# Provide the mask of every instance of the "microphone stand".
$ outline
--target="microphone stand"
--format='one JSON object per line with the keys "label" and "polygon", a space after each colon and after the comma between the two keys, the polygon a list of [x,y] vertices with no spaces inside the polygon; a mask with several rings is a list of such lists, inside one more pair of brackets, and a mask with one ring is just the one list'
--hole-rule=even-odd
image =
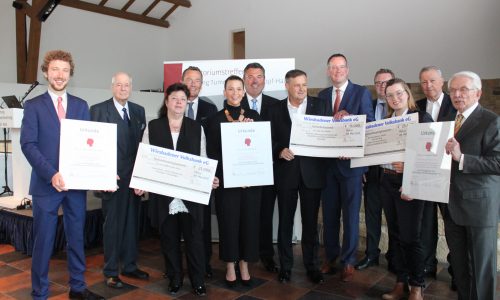
{"label": "microphone stand", "polygon": [[[4,138],[3,137],[4,147],[4,160],[5,166],[4,170],[5,180],[5,184],[3,187],[3,192],[0,193],[0,196],[7,194],[8,195],[13,195],[13,191],[10,188],[8,182],[8,167],[7,162],[8,164],[7,143],[7,128],[3,128]],[[28,95],[39,83],[38,81],[35,81],[29,88],[20,101],[21,107],[22,105],[24,100]],[[0,108],[3,108],[3,104],[1,107]]]}

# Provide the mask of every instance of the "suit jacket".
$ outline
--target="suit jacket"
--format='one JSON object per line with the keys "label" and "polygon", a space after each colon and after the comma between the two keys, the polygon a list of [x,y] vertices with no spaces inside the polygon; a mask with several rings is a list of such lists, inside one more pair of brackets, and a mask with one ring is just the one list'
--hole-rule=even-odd
{"label": "suit jacket", "polygon": [[[128,101],[128,107],[130,119],[130,127],[125,123],[121,115],[117,110],[115,106],[112,98],[103,102],[93,105],[90,109],[91,120],[93,121],[117,124],[117,170],[120,178],[119,183],[120,188],[128,188],[131,177],[139,143],[141,142],[144,130],[146,126],[145,110],[142,106]],[[128,143],[130,142],[129,131],[132,136],[133,144],[129,147],[133,150],[128,152]]]}
{"label": "suit jacket", "polygon": [[[269,109],[272,105],[276,104],[279,100],[270,96],[263,94],[262,95],[262,99],[261,108],[259,113],[263,120],[268,121],[269,121],[268,112],[269,114]],[[241,105],[245,110],[250,109],[251,105],[250,106],[250,101],[247,97],[247,96],[246,92],[242,100]]]}
{"label": "suit jacket", "polygon": [[500,118],[493,112],[479,105],[464,122],[455,137],[460,144],[460,148],[464,156],[463,170],[458,170],[459,162],[452,161],[450,196],[448,207],[450,215],[455,223],[462,226],[496,226],[498,221],[498,215],[500,207],[500,126]]}
{"label": "suit jacket", "polygon": [[197,111],[196,120],[197,121],[203,126],[205,131],[206,131],[206,124],[209,118],[216,114],[217,112],[217,107],[212,103],[210,103],[200,98],[198,100],[198,107]]}
{"label": "suit jacket", "polygon": [[[288,100],[285,99],[278,102],[270,108],[269,115],[271,123],[272,147],[274,166],[275,183],[278,189],[289,189],[298,188],[302,177],[307,188],[316,189],[320,189],[324,187],[325,183],[325,159],[319,158],[300,156],[295,156],[294,160],[288,161],[279,157],[280,152],[285,148],[289,148],[292,122],[288,110]],[[325,105],[322,100],[317,98],[308,96],[307,101],[306,114],[311,115],[325,115]]]}
{"label": "suit jacket", "polygon": [[[355,84],[349,81],[339,107],[339,111],[345,110],[352,115],[366,115],[366,122],[370,122],[375,120],[373,106],[370,93],[366,87]],[[367,171],[367,167],[351,168],[350,165],[350,160],[329,159],[331,160],[329,161],[335,172],[344,177],[360,176]],[[332,96],[334,91],[332,86],[323,90],[318,95],[319,98],[323,100],[326,105],[325,108],[327,115],[333,115],[333,111]]]}
{"label": "suit jacket", "polygon": [[[450,119],[454,119],[456,114],[456,110],[453,106],[451,102],[450,96],[448,94],[444,93],[443,99],[438,116],[438,117],[437,121],[444,121]],[[416,103],[420,111],[426,111],[427,99],[428,98],[419,99]]]}
{"label": "suit jacket", "polygon": [[[47,92],[26,102],[24,106],[24,116],[22,122],[20,142],[22,150],[32,168],[30,187],[30,194],[36,196],[46,196],[57,192],[51,184],[52,177],[58,172],[59,162],[60,130],[60,122],[50,95]],[[66,119],[85,120],[90,120],[89,110],[87,102],[74,96],[67,94],[67,102]]]}

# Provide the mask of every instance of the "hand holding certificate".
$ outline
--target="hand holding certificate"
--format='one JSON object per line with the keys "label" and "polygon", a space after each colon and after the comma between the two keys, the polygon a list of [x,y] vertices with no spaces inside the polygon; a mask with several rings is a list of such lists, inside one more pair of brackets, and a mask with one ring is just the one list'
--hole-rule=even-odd
{"label": "hand holding certificate", "polygon": [[208,204],[217,165],[217,161],[207,158],[168,149],[141,143],[139,147],[130,184],[130,187],[180,199],[204,204]]}
{"label": "hand holding certificate", "polygon": [[414,124],[418,123],[418,113],[413,113],[413,114],[376,121],[367,123],[366,126],[364,157],[351,159],[351,167],[356,167],[377,165],[394,162],[395,161],[403,161],[404,157],[408,124]]}
{"label": "hand holding certificate", "polygon": [[116,190],[117,184],[117,131],[116,124],[66,119],[61,119],[61,125],[59,171],[65,183],[65,189]]}
{"label": "hand holding certificate", "polygon": [[408,127],[406,146],[405,161],[403,180],[402,193],[412,198],[416,199],[447,203],[449,199],[449,192],[451,168],[451,156],[445,153],[445,146],[449,138],[453,137],[454,122],[437,122],[433,123],[427,123],[415,124]]}
{"label": "hand holding certificate", "polygon": [[302,115],[296,114],[292,122],[292,126],[290,138],[290,148],[295,155],[315,157],[362,157],[364,154],[364,146],[366,115],[351,115],[335,121],[332,117],[309,115]]}

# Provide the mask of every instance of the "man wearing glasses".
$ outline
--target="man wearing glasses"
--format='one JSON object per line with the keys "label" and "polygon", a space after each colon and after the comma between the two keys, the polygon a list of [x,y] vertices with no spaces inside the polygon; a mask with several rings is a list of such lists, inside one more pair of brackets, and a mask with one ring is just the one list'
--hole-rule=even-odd
{"label": "man wearing glasses", "polygon": [[444,217],[446,238],[451,252],[451,261],[456,282],[459,299],[495,299],[497,272],[497,241],[498,219],[500,203],[500,119],[497,114],[482,107],[478,102],[482,94],[481,85],[481,80],[477,74],[467,71],[463,71],[453,75],[448,83],[452,104],[457,110],[457,115],[455,119],[455,136],[449,140],[445,147],[447,153],[451,154],[452,158],[448,212]]}

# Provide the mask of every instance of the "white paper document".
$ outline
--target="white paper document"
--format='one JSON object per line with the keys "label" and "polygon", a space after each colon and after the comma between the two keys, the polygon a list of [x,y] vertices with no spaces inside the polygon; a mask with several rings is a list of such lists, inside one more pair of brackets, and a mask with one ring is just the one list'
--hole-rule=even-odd
{"label": "white paper document", "polygon": [[61,126],[59,166],[59,171],[63,178],[66,188],[71,189],[96,190],[116,190],[117,186],[117,125],[109,123],[86,121],[67,119],[61,119]]}
{"label": "white paper document", "polygon": [[151,145],[140,143],[130,184],[130,187],[171,197],[203,204],[207,205],[209,202],[212,185],[217,166],[217,161],[207,158]]}
{"label": "white paper document", "polygon": [[445,146],[449,138],[453,137],[454,125],[454,121],[450,122],[439,122],[414,124],[409,126],[407,133],[403,180],[402,193],[414,199],[426,200],[436,202],[448,203],[449,199],[449,192],[451,168],[451,155],[446,154],[445,150]]}
{"label": "white paper document", "polygon": [[301,115],[297,114],[293,117],[289,149],[296,155],[314,157],[321,157],[330,158],[343,156],[348,157],[362,157],[364,153],[365,127],[366,119],[366,115],[355,115],[347,116],[339,120],[335,120],[331,117],[311,115]]}
{"label": "white paper document", "polygon": [[351,158],[351,168],[358,167],[384,164],[404,160],[404,155],[406,142],[407,128],[409,124],[414,124],[418,123],[418,113],[414,113],[409,115],[397,117],[366,123],[365,139],[364,158]]}
{"label": "white paper document", "polygon": [[231,123],[221,123],[221,129],[224,187],[226,188],[270,185],[274,185],[273,174],[272,149],[271,141],[270,122],[233,122]]}

